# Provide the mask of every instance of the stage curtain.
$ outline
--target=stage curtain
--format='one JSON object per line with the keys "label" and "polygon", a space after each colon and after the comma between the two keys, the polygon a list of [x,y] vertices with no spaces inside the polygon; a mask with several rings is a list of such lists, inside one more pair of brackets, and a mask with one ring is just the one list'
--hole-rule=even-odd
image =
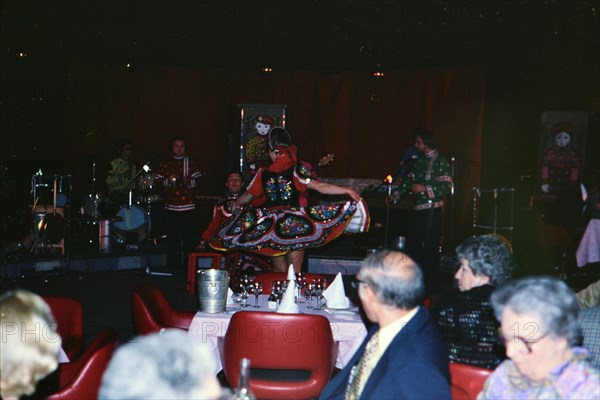
{"label": "stage curtain", "polygon": [[329,177],[382,178],[396,170],[401,154],[412,143],[411,132],[421,126],[430,128],[437,134],[440,152],[456,159],[455,235],[459,240],[471,233],[471,187],[479,185],[485,78],[483,68],[452,68],[387,72],[383,78],[374,78],[367,72],[328,73],[324,72],[276,72],[269,74],[235,71],[201,71],[185,68],[143,66],[131,68],[79,64],[72,65],[70,74],[65,157],[83,192],[89,191],[92,160],[97,163],[96,190],[102,190],[104,165],[115,156],[114,147],[118,140],[125,137],[132,139],[136,146],[135,158],[138,165],[168,157],[170,137],[182,135],[188,140],[188,155],[199,161],[205,174],[200,191],[207,194],[222,193],[224,171],[234,165],[239,157],[240,120],[237,103],[287,104],[286,126],[299,146],[299,157],[315,164],[322,155],[332,152],[336,154],[334,163],[320,170],[319,174]]}

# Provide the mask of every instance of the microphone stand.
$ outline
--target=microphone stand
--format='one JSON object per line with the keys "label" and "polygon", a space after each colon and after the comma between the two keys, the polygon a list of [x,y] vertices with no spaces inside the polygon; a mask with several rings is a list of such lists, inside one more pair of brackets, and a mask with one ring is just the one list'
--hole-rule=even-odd
{"label": "microphone stand", "polygon": [[390,222],[390,198],[392,190],[391,180],[388,180],[387,191],[388,200],[386,206],[386,221],[385,226],[384,245],[384,249],[387,249],[388,245],[389,224]]}
{"label": "microphone stand", "polygon": [[[146,242],[146,267],[144,270],[144,274],[152,276],[172,276],[172,273],[168,272],[162,272],[152,271],[151,261],[150,256],[150,245],[151,241],[150,236],[150,218],[151,210],[152,206],[150,202],[146,201],[144,205],[145,232]],[[148,161],[140,170],[134,179],[135,179],[140,175],[142,171],[146,172],[150,171],[149,165],[151,161]]]}

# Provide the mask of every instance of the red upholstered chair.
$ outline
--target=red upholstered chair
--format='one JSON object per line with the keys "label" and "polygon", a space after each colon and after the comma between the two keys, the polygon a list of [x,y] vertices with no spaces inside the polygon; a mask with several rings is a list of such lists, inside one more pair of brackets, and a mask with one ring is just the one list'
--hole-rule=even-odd
{"label": "red upholstered chair", "polygon": [[134,288],[132,292],[132,317],[136,334],[141,335],[157,332],[164,328],[177,328],[187,330],[194,316],[192,312],[179,311],[172,308],[172,307],[162,292],[157,286],[150,284],[141,284]]}
{"label": "red upholstered chair", "polygon": [[[259,282],[263,283],[263,294],[271,294],[271,283],[278,280],[285,281],[287,278],[287,273],[279,272],[264,272],[256,275],[255,282]],[[326,276],[324,275],[312,273],[303,273],[309,283],[314,279],[326,279]]]}
{"label": "red upholstered chair", "polygon": [[59,390],[48,397],[46,400],[97,399],[102,376],[117,346],[118,334],[114,329],[106,329],[99,334],[85,351],[82,356],[69,363],[59,364],[58,373]]}
{"label": "red upholstered chair", "polygon": [[464,364],[454,363],[450,363],[449,368],[451,376],[451,396],[452,400],[475,400],[477,396],[482,390],[487,377],[494,371],[487,369]]}
{"label": "red upholstered chair", "polygon": [[250,387],[258,399],[301,399],[316,398],[331,377],[338,351],[338,342],[334,342],[329,321],[324,316],[303,314],[283,314],[248,311],[234,313],[224,337],[219,338],[219,350],[224,373],[229,383],[235,387],[239,380],[240,360],[245,357],[251,360]]}
{"label": "red upholstered chair", "polygon": [[83,324],[83,317],[82,306],[80,302],[72,298],[51,296],[43,296],[44,300],[49,306],[57,324],[57,331],[62,340],[62,347],[70,360],[74,360],[82,353],[84,345]]}

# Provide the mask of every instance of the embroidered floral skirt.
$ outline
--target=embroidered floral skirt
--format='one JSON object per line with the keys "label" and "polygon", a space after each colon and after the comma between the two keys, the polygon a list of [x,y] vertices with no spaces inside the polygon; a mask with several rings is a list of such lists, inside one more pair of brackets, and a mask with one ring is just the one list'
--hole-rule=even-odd
{"label": "embroidered floral skirt", "polygon": [[362,199],[359,203],[352,201],[337,203],[321,204],[304,208],[283,207],[261,208],[248,208],[237,216],[227,221],[220,227],[216,239],[209,244],[214,249],[224,251],[231,249],[236,249],[248,251],[268,256],[278,256],[286,254],[292,251],[322,246],[338,237],[345,231],[349,233],[365,232],[369,229],[370,218],[366,205]]}

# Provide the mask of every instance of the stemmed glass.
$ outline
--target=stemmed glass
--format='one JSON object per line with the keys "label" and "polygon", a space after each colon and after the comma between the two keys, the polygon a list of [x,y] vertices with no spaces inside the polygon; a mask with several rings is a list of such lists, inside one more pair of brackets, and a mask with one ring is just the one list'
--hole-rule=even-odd
{"label": "stemmed glass", "polygon": [[324,309],[322,303],[322,298],[323,298],[322,294],[326,287],[326,281],[321,279],[317,279],[319,280],[316,280],[315,287],[313,292],[317,299],[317,306],[313,309],[316,311],[320,311]]}
{"label": "stemmed glass", "polygon": [[274,297],[275,297],[277,302],[277,306],[279,307],[281,299],[285,291],[285,289],[287,282],[286,282],[278,280],[277,281],[273,281],[272,286],[272,293]]}
{"label": "stemmed glass", "polygon": [[251,287],[254,281],[254,277],[245,274],[240,277],[239,283],[240,281],[239,285],[242,290],[241,297],[242,300],[240,304],[241,307],[248,307],[251,306],[247,304],[247,300],[249,296],[248,289],[250,287]]}
{"label": "stemmed glass", "polygon": [[253,307],[256,308],[260,308],[260,306],[258,304],[258,300],[259,296],[263,291],[263,284],[259,282],[254,282],[252,286],[251,286],[253,293],[255,297],[255,302]]}
{"label": "stemmed glass", "polygon": [[314,281],[305,285],[305,291],[308,296],[309,296],[309,303],[307,307],[307,308],[311,309],[315,309],[314,308],[311,304],[312,304],[313,295],[315,294],[316,288],[316,282],[313,280]]}
{"label": "stemmed glass", "polygon": [[298,291],[297,300],[298,304],[299,303],[304,301],[302,295],[302,290],[306,285],[306,279],[304,275],[300,272],[296,274],[296,283]]}

